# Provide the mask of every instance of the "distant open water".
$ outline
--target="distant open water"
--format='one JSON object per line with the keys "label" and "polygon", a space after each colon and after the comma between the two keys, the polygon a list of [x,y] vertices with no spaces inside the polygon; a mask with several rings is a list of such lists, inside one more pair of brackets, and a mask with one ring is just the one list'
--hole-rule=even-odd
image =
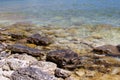
{"label": "distant open water", "polygon": [[72,25],[78,26],[84,24],[108,24],[116,26],[120,26],[120,0],[0,0],[0,21],[1,23],[12,22],[24,22],[22,21],[30,22],[41,25],[50,25],[67,26],[74,26]]}

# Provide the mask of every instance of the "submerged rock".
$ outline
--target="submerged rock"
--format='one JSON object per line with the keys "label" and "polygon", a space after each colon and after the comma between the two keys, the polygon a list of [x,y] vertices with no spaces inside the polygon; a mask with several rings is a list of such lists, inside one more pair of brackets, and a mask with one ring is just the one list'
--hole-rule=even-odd
{"label": "submerged rock", "polygon": [[72,51],[72,50],[67,49],[65,50],[58,50],[49,52],[47,56],[47,60],[50,61],[55,62],[56,63],[58,67],[62,68],[73,69],[77,68],[79,64],[79,58],[78,54]]}
{"label": "submerged rock", "polygon": [[120,57],[120,53],[119,48],[118,50],[119,46],[118,47],[118,49],[116,46],[110,45],[102,45],[104,46],[95,47],[93,50],[94,53],[107,55],[110,56]]}
{"label": "submerged rock", "polygon": [[11,33],[9,34],[12,38],[17,39],[21,39],[25,38],[25,35],[24,34],[16,33]]}
{"label": "submerged rock", "polygon": [[34,24],[27,22],[15,22],[17,23],[13,24],[10,26],[8,27],[30,27],[34,26]]}
{"label": "submerged rock", "polygon": [[15,45],[11,45],[7,47],[10,51],[11,50],[12,53],[26,53],[33,56],[40,57],[44,56],[44,52],[38,49],[31,48],[20,44],[13,44]]}
{"label": "submerged rock", "polygon": [[51,39],[46,36],[42,36],[39,34],[33,34],[32,36],[28,37],[28,40],[26,40],[30,43],[33,43],[37,45],[41,45],[46,46],[52,43],[52,39]]}
{"label": "submerged rock", "polygon": [[59,80],[53,76],[48,74],[37,68],[28,67],[26,68],[21,68],[17,70],[12,74],[11,79],[12,80]]}

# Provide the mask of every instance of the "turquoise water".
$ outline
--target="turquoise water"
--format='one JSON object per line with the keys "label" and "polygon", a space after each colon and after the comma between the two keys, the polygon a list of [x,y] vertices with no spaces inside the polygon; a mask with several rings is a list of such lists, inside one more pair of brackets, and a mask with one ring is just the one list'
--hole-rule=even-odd
{"label": "turquoise water", "polygon": [[0,0],[0,22],[18,22],[23,21],[30,22],[42,25],[51,25],[68,26],[74,26],[72,25],[78,26],[84,24],[109,24],[117,26],[120,26],[120,0]]}

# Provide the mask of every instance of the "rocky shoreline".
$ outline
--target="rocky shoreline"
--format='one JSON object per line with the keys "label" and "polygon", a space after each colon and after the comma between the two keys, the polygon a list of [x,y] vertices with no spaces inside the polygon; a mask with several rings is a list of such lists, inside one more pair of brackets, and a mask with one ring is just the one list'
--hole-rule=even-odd
{"label": "rocky shoreline", "polygon": [[120,39],[119,34],[120,36],[120,28],[109,26],[111,25],[100,25],[92,26],[88,25],[84,26],[76,27],[65,28],[49,26],[37,26],[33,24],[19,22],[8,26],[0,25],[0,75],[0,79],[3,80],[119,80],[120,76],[120,47],[119,43]]}

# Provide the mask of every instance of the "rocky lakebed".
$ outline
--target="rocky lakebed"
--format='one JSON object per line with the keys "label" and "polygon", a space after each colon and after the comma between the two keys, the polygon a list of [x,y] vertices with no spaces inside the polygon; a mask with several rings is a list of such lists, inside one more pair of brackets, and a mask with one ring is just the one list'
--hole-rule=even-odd
{"label": "rocky lakebed", "polygon": [[72,26],[67,28],[63,27],[59,27],[48,25],[50,26],[40,26],[29,23],[21,22],[17,22],[17,23],[9,25],[5,25],[1,24],[0,27],[0,80],[120,80],[120,28],[118,27],[114,27],[110,25],[82,25],[78,27]]}

